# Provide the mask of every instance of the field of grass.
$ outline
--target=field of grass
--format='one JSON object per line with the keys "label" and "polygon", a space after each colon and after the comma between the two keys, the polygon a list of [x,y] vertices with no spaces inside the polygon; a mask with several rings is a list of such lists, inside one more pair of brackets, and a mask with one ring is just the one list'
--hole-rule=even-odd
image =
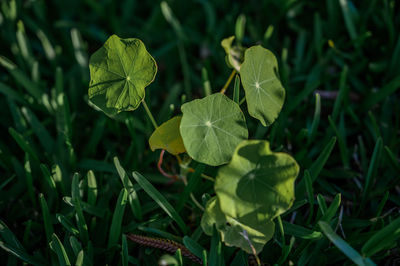
{"label": "field of grass", "polygon": [[[200,223],[205,203],[214,193],[212,180],[199,177],[201,173],[214,178],[218,168],[191,162],[194,174],[180,168],[175,156],[164,155],[163,167],[166,172],[180,174],[197,181],[197,186],[185,186],[183,181],[171,182],[156,169],[161,151],[151,151],[147,142],[154,129],[142,105],[123,120],[112,119],[88,105],[89,58],[113,33],[123,38],[140,38],[159,65],[156,79],[146,90],[146,101],[159,125],[179,113],[182,103],[205,96],[205,85],[208,81],[213,92],[219,92],[232,72],[226,65],[221,39],[240,34],[245,17],[243,45],[247,47],[258,44],[271,50],[278,59],[280,79],[286,90],[285,104],[277,120],[269,127],[262,127],[254,117],[246,116],[250,139],[270,140],[272,150],[290,153],[297,161],[301,170],[296,182],[296,199],[291,209],[277,219],[275,234],[257,257],[267,265],[400,265],[400,2],[393,0],[323,0],[319,1],[289,0],[242,1],[208,0],[131,1],[89,0],[45,1],[4,0],[0,2],[0,218],[0,265],[19,265],[23,262],[35,265],[157,265],[161,259],[176,265],[197,265],[184,256],[130,241],[129,234],[168,239],[184,245],[195,255],[207,259],[209,265],[257,265],[256,258],[236,248],[224,246],[215,233],[212,238],[203,233]],[[188,232],[183,233],[174,215],[183,220]],[[167,213],[165,200],[174,207],[177,213]],[[232,97],[233,81],[225,95]],[[138,182],[138,178],[150,182],[151,186]],[[141,174],[133,178],[133,170]]]}

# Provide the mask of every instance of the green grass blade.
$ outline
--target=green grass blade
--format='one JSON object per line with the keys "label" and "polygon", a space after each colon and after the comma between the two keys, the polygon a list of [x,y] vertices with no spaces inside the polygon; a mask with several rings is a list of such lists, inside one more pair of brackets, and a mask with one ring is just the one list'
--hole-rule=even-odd
{"label": "green grass blade", "polygon": [[182,242],[182,238],[173,234],[170,233],[156,228],[141,226],[140,224],[137,228],[141,231],[151,234],[160,236],[162,238],[169,239],[180,243]]}
{"label": "green grass blade", "polygon": [[319,156],[311,166],[309,170],[310,171],[311,179],[314,182],[320,173],[328,159],[333,149],[336,142],[336,137],[332,137],[332,138],[329,142],[325,147]]}
{"label": "green grass blade", "polygon": [[64,215],[60,214],[57,213],[56,216],[57,219],[63,226],[67,231],[74,235],[78,235],[79,234],[79,230],[75,228],[75,227]]}
{"label": "green grass blade", "polygon": [[45,265],[45,262],[38,259],[28,254],[16,238],[15,236],[8,228],[4,223],[4,222],[0,220],[0,248],[1,248],[5,251],[26,262],[29,264],[36,265],[40,266]]}
{"label": "green grass blade", "polygon": [[318,194],[317,197],[317,201],[322,214],[324,215],[326,213],[327,209],[327,207],[325,199],[321,194]]}
{"label": "green grass blade", "polygon": [[195,188],[200,184],[201,179],[201,175],[205,169],[205,165],[203,164],[199,164],[195,169],[194,173],[190,175],[188,183],[180,197],[180,199],[177,205],[176,210],[179,212],[183,209],[184,205],[190,196],[190,195]]}
{"label": "green grass blade", "polygon": [[302,226],[289,223],[290,222],[283,221],[283,226],[285,233],[285,234],[290,235],[304,239],[318,239],[322,237],[322,233],[320,232],[311,230]]}
{"label": "green grass blade", "polygon": [[12,116],[14,121],[14,123],[16,130],[20,132],[24,132],[28,130],[27,124],[21,112],[19,107],[14,103],[15,102],[11,99],[8,100],[8,105]]}
{"label": "green grass blade", "polygon": [[234,85],[233,100],[235,102],[238,104],[239,104],[240,88],[240,78],[238,74],[236,74]]}
{"label": "green grass blade", "polygon": [[109,238],[107,248],[110,248],[116,245],[117,245],[118,241],[120,237],[121,233],[122,222],[127,202],[127,198],[128,194],[127,189],[123,188],[120,193],[116,204],[115,209],[112,220],[109,232]]}
{"label": "green grass blade", "polygon": [[210,248],[209,255],[209,265],[212,266],[221,266],[222,256],[222,246],[221,242],[219,238],[219,234],[214,225],[213,231],[213,235],[212,235]]}
{"label": "green grass blade", "polygon": [[191,98],[191,92],[190,73],[190,69],[187,58],[183,42],[187,40],[187,38],[180,23],[176,18],[171,9],[166,1],[160,3],[162,13],[166,21],[170,23],[178,38],[178,48],[179,56],[183,72],[185,93],[190,100]]}
{"label": "green grass blade", "polygon": [[82,241],[86,244],[88,242],[89,238],[88,229],[83,213],[81,205],[81,202],[79,194],[79,174],[75,173],[72,180],[71,190],[72,202],[74,205],[76,213],[76,218],[79,232],[80,232],[79,236]]}
{"label": "green grass blade", "polygon": [[340,206],[341,202],[341,193],[337,194],[329,207],[325,212],[321,218],[321,219],[319,220],[324,221],[329,223],[332,218],[333,218]]}
{"label": "green grass blade", "polygon": [[29,77],[11,61],[7,58],[3,56],[0,55],[0,65],[1,65],[7,69],[10,74],[15,80],[18,84],[19,84],[41,104],[42,100],[43,93],[40,89],[35,82],[31,81]]}
{"label": "green grass blade", "polygon": [[392,94],[396,92],[400,87],[400,76],[397,76],[392,80],[385,85],[376,92],[372,92],[367,96],[362,104],[362,106],[365,111],[370,109],[375,105],[388,97]]}
{"label": "green grass blade", "polygon": [[80,251],[82,250],[82,246],[81,244],[76,237],[72,236],[69,238],[69,242],[71,247],[73,251],[75,256],[77,256]]}
{"label": "green grass blade", "polygon": [[202,69],[202,77],[204,93],[204,96],[208,96],[211,95],[212,91],[210,82],[208,76],[207,70],[204,66]]}
{"label": "green grass blade", "polygon": [[96,203],[98,191],[97,186],[96,178],[94,172],[91,170],[89,170],[87,174],[88,192],[88,204],[93,205],[97,204]]}
{"label": "green grass blade", "polygon": [[56,234],[53,234],[51,239],[52,239],[50,243],[50,248],[57,254],[58,260],[60,266],[70,266],[71,264],[68,257],[64,247],[60,240],[59,239]]}
{"label": "green grass blade", "polygon": [[338,95],[335,101],[332,114],[332,120],[335,121],[336,121],[337,117],[338,116],[341,109],[343,108],[342,105],[343,102],[347,96],[348,92],[348,87],[346,83],[347,79],[348,71],[348,67],[346,64],[343,68],[343,69],[340,76],[339,86],[339,90]]}
{"label": "green grass blade", "polygon": [[50,155],[53,153],[53,150],[55,146],[55,142],[48,131],[47,130],[38,119],[34,113],[27,108],[23,106],[21,110],[26,119],[35,133],[39,140],[39,141],[46,152]]}
{"label": "green grass blade", "polygon": [[51,62],[55,59],[56,53],[53,46],[50,41],[46,35],[42,30],[38,29],[36,33],[41,43],[45,54],[48,60]]}
{"label": "green grass blade", "polygon": [[7,85],[1,82],[0,83],[0,93],[5,95],[7,97],[20,103],[24,105],[28,105],[27,104],[23,97],[18,91],[14,90]]}
{"label": "green grass blade", "polygon": [[[309,169],[311,177],[312,182],[314,182],[320,173],[327,161],[335,145],[336,141],[336,137],[332,137],[328,144],[325,147],[321,153],[318,157],[310,167]],[[305,183],[304,179],[302,179],[297,186],[296,191],[296,195],[301,196],[303,195],[306,189],[305,187]]]}
{"label": "green grass blade", "polygon": [[375,177],[377,173],[377,169],[379,164],[382,152],[382,146],[383,146],[381,138],[378,138],[377,142],[376,142],[372,156],[368,170],[365,180],[364,188],[362,198],[362,202],[361,206],[363,206],[365,202],[366,201],[371,188],[371,186]]}
{"label": "green grass blade", "polygon": [[48,168],[45,164],[40,164],[40,168],[42,173],[44,177],[44,179],[49,187],[52,193],[57,192],[56,188],[56,184],[53,178],[52,177],[50,172]]}
{"label": "green grass blade", "polygon": [[323,37],[323,27],[321,22],[321,18],[319,13],[315,13],[314,16],[314,42],[315,52],[317,53],[318,59],[320,59],[322,54],[322,49],[324,44]]}
{"label": "green grass blade", "polygon": [[138,220],[142,220],[142,211],[140,202],[136,191],[133,186],[133,185],[128,176],[126,172],[121,165],[118,158],[114,156],[114,164],[120,178],[124,187],[128,192],[128,200],[133,214]]}
{"label": "green grass blade", "polygon": [[0,220],[0,233],[1,239],[5,241],[5,244],[10,245],[8,246],[14,247],[18,249],[23,251],[25,250],[22,245],[19,241],[14,234],[2,220]]}
{"label": "green grass blade", "polygon": [[132,175],[135,180],[154,201],[176,222],[181,229],[183,233],[187,234],[185,233],[188,231],[185,223],[176,211],[160,192],[143,176],[137,172],[133,172]]}
{"label": "green grass blade", "polygon": [[358,39],[357,38],[357,34],[356,29],[354,24],[352,15],[349,8],[348,1],[346,0],[339,0],[340,5],[344,19],[347,30],[352,40]]}
{"label": "green grass blade", "polygon": [[244,14],[240,14],[242,15],[239,15],[236,21],[235,30],[235,34],[236,40],[238,43],[240,45],[243,39],[245,30],[246,21],[246,17]]}
{"label": "green grass blade", "polygon": [[361,266],[368,265],[375,265],[363,257],[345,241],[335,233],[329,225],[328,223],[321,221],[318,224],[323,232],[332,243],[351,260],[357,265]]}
{"label": "green grass blade", "polygon": [[[26,179],[26,184],[29,197],[32,203],[32,205],[35,209],[37,206],[37,204],[35,198],[34,191],[33,178],[32,174],[30,158],[29,159],[29,154],[26,153],[25,156],[25,162],[24,166]],[[0,185],[0,191],[1,189],[2,185],[1,187]]]}
{"label": "green grass blade", "polygon": [[202,257],[203,262],[203,266],[207,266],[208,265],[208,261],[207,252],[206,250],[203,250]]}
{"label": "green grass blade", "polygon": [[349,157],[346,142],[345,135],[340,132],[337,128],[333,120],[329,115],[328,117],[329,123],[331,127],[334,131],[337,137],[339,145],[339,147],[341,158],[343,165],[345,168],[349,168]]}
{"label": "green grass blade", "polygon": [[[106,212],[107,211],[103,208],[98,207],[94,206],[82,201],[80,201],[80,208],[85,212],[92,215],[99,217],[99,218],[103,218]],[[75,207],[75,203],[73,201],[71,197],[63,197],[63,201],[69,205],[73,207]]]}
{"label": "green grass blade", "polygon": [[314,114],[313,121],[311,125],[308,136],[308,143],[310,143],[314,139],[317,132],[320,120],[321,110],[321,99],[320,94],[316,93],[315,96],[315,109]]}
{"label": "green grass blade", "polygon": [[52,239],[52,236],[54,232],[53,223],[52,225],[51,217],[47,204],[47,203],[43,195],[44,194],[39,194],[39,201],[41,206],[43,218],[44,227],[47,241],[48,244]]}
{"label": "green grass blade", "polygon": [[389,147],[385,146],[384,149],[386,153],[386,154],[389,158],[389,160],[392,165],[396,170],[400,172],[400,164],[396,157],[390,149]]}
{"label": "green grass blade", "polygon": [[203,250],[205,250],[203,247],[194,240],[191,238],[187,236],[184,236],[183,240],[183,244],[195,255],[199,258],[202,258],[203,254]]}
{"label": "green grass blade", "polygon": [[178,249],[175,254],[175,257],[178,263],[176,264],[179,266],[183,266],[183,261],[181,249]]}
{"label": "green grass blade", "polygon": [[22,150],[29,154],[31,158],[35,160],[35,162],[39,162],[39,159],[37,155],[34,151],[30,146],[26,140],[22,135],[12,128],[10,126],[9,131],[10,134],[17,143]]}
{"label": "green grass blade", "polygon": [[121,254],[122,266],[128,266],[129,255],[128,252],[128,246],[126,236],[124,233],[122,236],[122,249]]}
{"label": "green grass blade", "polygon": [[397,218],[388,225],[383,228],[373,235],[363,246],[361,251],[363,255],[369,257],[386,248],[390,248],[391,246],[395,246],[396,241],[400,236],[400,218]]}
{"label": "green grass blade", "polygon": [[82,266],[84,263],[84,252],[82,249],[78,254],[76,259],[75,266]]}
{"label": "green grass blade", "polygon": [[305,170],[304,173],[304,177],[306,189],[307,194],[308,198],[308,201],[310,205],[310,211],[308,221],[308,224],[311,220],[314,213],[314,194],[313,187],[312,183],[311,176],[308,170]]}

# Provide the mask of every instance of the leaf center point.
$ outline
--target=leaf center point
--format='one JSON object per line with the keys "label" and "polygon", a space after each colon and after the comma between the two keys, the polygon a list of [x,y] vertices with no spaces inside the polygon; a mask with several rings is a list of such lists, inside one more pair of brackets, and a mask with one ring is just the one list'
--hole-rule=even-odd
{"label": "leaf center point", "polygon": [[206,121],[205,125],[208,127],[211,127],[212,125],[213,124],[209,121]]}

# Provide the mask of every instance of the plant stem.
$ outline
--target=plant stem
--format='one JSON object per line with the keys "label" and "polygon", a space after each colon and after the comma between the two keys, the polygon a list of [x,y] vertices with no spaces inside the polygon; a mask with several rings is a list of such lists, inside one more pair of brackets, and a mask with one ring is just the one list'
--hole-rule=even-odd
{"label": "plant stem", "polygon": [[224,94],[226,90],[230,84],[236,72],[236,70],[234,69],[228,79],[224,86],[221,90],[220,93],[223,94]]}
{"label": "plant stem", "polygon": [[158,127],[158,126],[151,112],[146,103],[144,99],[143,98],[142,102],[147,114],[153,125],[156,130]]}
{"label": "plant stem", "polygon": [[240,101],[239,104],[239,106],[243,104],[246,99],[244,96]]}

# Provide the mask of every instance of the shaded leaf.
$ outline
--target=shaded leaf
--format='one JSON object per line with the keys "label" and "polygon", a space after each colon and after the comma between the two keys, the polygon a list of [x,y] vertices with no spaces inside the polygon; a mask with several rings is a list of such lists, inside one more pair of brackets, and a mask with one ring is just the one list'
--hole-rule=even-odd
{"label": "shaded leaf", "polygon": [[270,150],[268,141],[258,140],[247,140],[240,143],[237,147],[229,164],[220,168],[216,177],[215,186],[216,195],[221,203],[221,209],[226,215],[236,219],[249,226],[267,222],[275,218],[286,211],[292,206],[294,199],[294,183],[299,171],[299,167],[297,163],[290,155],[283,153],[275,153]]}
{"label": "shaded leaf", "polygon": [[262,224],[260,223],[254,227],[242,223],[238,220],[225,215],[221,210],[219,201],[216,197],[212,197],[208,202],[201,221],[201,227],[206,234],[211,236],[213,232],[213,226],[215,225],[218,231],[221,235],[221,239],[226,245],[238,247],[251,254],[252,254],[252,250],[250,243],[255,249],[258,254],[261,251],[266,242],[271,239],[274,233],[274,224],[271,220]]}

